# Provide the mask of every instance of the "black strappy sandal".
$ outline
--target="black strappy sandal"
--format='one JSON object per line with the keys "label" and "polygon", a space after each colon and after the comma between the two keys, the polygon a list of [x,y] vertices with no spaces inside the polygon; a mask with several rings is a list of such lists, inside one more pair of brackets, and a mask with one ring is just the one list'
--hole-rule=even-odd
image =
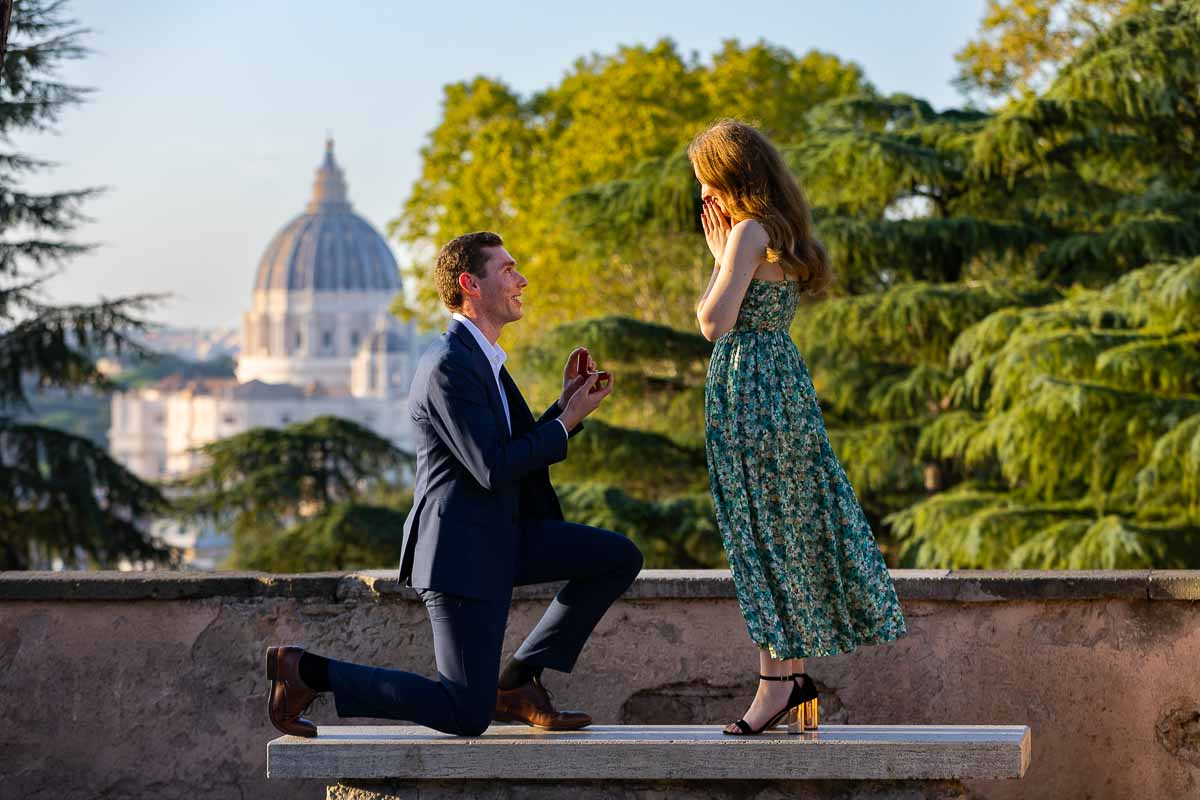
{"label": "black strappy sandal", "polygon": [[806,673],[792,674],[792,679],[801,679],[799,687],[801,698],[800,714],[803,731],[814,731],[818,729],[818,692],[814,682]]}
{"label": "black strappy sandal", "polygon": [[[739,719],[733,723],[741,733],[735,733],[727,729],[723,729],[724,735],[757,735],[778,725],[786,715],[788,722],[788,734],[800,734],[804,732],[804,727],[802,711],[804,700],[801,686],[794,683],[787,704],[782,710],[770,718],[758,729],[753,729],[744,719]],[[772,681],[793,681],[795,676],[768,676],[759,674],[758,679]]]}

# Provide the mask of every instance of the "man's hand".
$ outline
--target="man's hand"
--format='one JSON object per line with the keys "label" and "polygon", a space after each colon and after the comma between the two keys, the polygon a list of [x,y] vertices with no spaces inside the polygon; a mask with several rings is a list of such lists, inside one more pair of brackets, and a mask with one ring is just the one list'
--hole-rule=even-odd
{"label": "man's hand", "polygon": [[564,371],[563,390],[557,402],[559,408],[565,409],[570,398],[582,385],[587,376],[595,371],[595,364],[586,348],[580,347],[572,351],[568,358]]}
{"label": "man's hand", "polygon": [[599,405],[613,390],[614,381],[610,373],[606,385],[597,388],[597,383],[603,373],[593,372],[584,377],[581,384],[568,399],[564,410],[559,418],[569,432],[596,409]]}

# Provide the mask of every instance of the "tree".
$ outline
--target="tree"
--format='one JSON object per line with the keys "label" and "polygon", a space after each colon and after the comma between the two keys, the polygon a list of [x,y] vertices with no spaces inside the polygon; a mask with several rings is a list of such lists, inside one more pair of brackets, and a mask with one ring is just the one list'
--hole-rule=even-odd
{"label": "tree", "polygon": [[918,447],[926,455],[959,464],[973,479],[893,515],[903,546],[921,563],[955,567],[1002,566],[1017,568],[1194,568],[1200,564],[1200,264],[1200,259],[1147,266],[1128,274],[1103,289],[1078,291],[1059,302],[1038,308],[1012,308],[989,316],[964,332],[954,344],[950,361],[963,370],[953,389],[955,407],[924,432]]}
{"label": "tree", "polygon": [[728,41],[709,65],[681,56],[673,42],[662,40],[651,46],[632,46],[578,60],[557,86],[524,99],[500,82],[481,78],[445,87],[443,118],[422,151],[423,171],[391,232],[416,253],[408,277],[422,288],[413,306],[395,310],[430,321],[442,311],[429,279],[437,247],[456,234],[485,227],[500,232],[531,282],[525,322],[506,337],[520,343],[573,319],[623,312],[654,323],[683,326],[691,315],[696,285],[706,280],[708,262],[694,237],[669,234],[598,244],[563,211],[564,199],[582,187],[622,178],[635,164],[672,155],[710,119],[730,113],[725,106],[742,88],[764,99],[780,94],[770,118],[783,126],[815,103],[842,92],[869,90],[859,67],[818,52],[799,57],[762,43],[746,47]]}
{"label": "tree", "polygon": [[797,141],[805,132],[805,111],[830,100],[875,91],[858,65],[845,62],[836,56],[813,50],[798,56],[785,48],[771,45],[763,40],[745,47],[736,40],[726,40],[712,59],[711,67],[701,72],[700,81],[711,116],[732,117],[752,121],[770,135],[783,141]]}
{"label": "tree", "polygon": [[977,38],[967,43],[955,56],[961,67],[956,83],[964,92],[976,92],[995,98],[1027,96],[1045,88],[1061,65],[1065,63],[1085,44],[1121,14],[1151,4],[1143,0],[989,0]]}
{"label": "tree", "polygon": [[981,132],[974,146],[975,174],[984,179],[1000,177],[1031,204],[1052,236],[1036,260],[1036,274],[1059,282],[1083,281],[1096,287],[1130,270],[1163,259],[1188,257],[1200,250],[1200,175],[1194,168],[1196,140],[1200,132],[1200,112],[1195,97],[1200,75],[1200,6],[1193,0],[1178,0],[1122,16],[1083,47],[1043,94],[1010,105]]}
{"label": "tree", "polygon": [[[44,300],[43,284],[71,258],[88,248],[64,238],[83,218],[79,207],[97,191],[89,189],[40,194],[22,190],[21,178],[51,166],[28,155],[11,151],[0,155],[0,272],[0,569],[23,569],[60,559],[70,565],[116,566],[121,560],[154,561],[170,558],[170,553],[148,537],[143,522],[167,508],[163,495],[112,460],[102,448],[82,437],[20,419],[31,410],[29,388],[112,390],[113,386],[96,367],[96,357],[103,352],[145,354],[131,336],[146,327],[140,315],[155,298],[143,295],[92,304],[54,306]],[[16,0],[12,10],[12,36],[0,79],[0,138],[10,143],[13,132],[51,130],[65,109],[84,100],[87,91],[55,80],[57,68],[64,60],[83,57],[83,30],[65,15],[63,2]]]}
{"label": "tree", "polygon": [[[1049,234],[1010,200],[1006,183],[995,177],[983,180],[971,175],[973,142],[992,115],[970,110],[935,111],[927,102],[905,95],[836,97],[806,114],[801,140],[781,147],[816,205],[817,230],[831,250],[838,277],[837,298],[802,306],[793,334],[814,372],[831,436],[871,520],[889,543],[883,518],[949,483],[942,466],[917,458],[916,446],[921,430],[946,408],[944,399],[953,378],[945,363],[956,334],[988,314],[1007,305],[1053,300],[1055,294],[1032,283],[1015,264]],[[567,198],[569,213],[602,242],[640,230],[699,238],[693,212],[699,191],[685,157],[675,156],[642,165],[625,179],[587,188]],[[1004,286],[987,280],[1007,274]],[[700,393],[692,400],[702,409]]]}
{"label": "tree", "polygon": [[[1050,415],[1022,406],[1010,416],[980,397],[977,357],[1018,358],[1010,351],[978,353],[967,346],[973,331],[1018,318],[1040,319],[1083,283],[1098,289],[1146,265],[1200,254],[1200,210],[1194,149],[1198,133],[1195,97],[1200,59],[1200,3],[1170,2],[1121,15],[1077,52],[1042,94],[1021,100],[995,114],[968,109],[935,112],[926,102],[903,95],[836,98],[810,110],[801,139],[782,148],[815,203],[817,232],[830,246],[839,280],[834,297],[802,307],[792,334],[812,369],[836,450],[893,560],[903,554],[909,564],[971,566],[1177,563],[1192,542],[1159,513],[1142,535],[1107,521],[1089,534],[1088,547],[1058,534],[1033,557],[1028,549],[1011,554],[1045,517],[1030,506],[1030,529],[987,527],[995,542],[972,529],[973,550],[953,550],[967,527],[942,527],[952,497],[983,517],[1001,507],[994,520],[1015,518],[1031,495],[1020,493],[1012,464],[1078,455],[1063,442],[1081,446],[1116,411]],[[566,206],[581,227],[603,239],[645,230],[698,238],[693,221],[696,190],[684,160],[676,156],[640,165],[621,179],[585,188],[568,198]],[[1030,403],[1051,403],[1052,388],[1076,398],[1087,390],[1046,380],[1023,388]],[[1155,356],[1176,371],[1191,368],[1182,342],[1173,340]],[[984,447],[983,419],[1006,436],[1004,458]],[[1080,363],[1108,363],[1107,339],[1097,338]],[[1077,505],[1101,491],[1076,489],[1054,498]],[[1034,350],[1050,348],[1052,339],[1025,342]],[[1058,380],[1090,373],[1078,364]],[[1144,516],[1117,517],[1129,525],[1148,523]],[[1187,472],[1166,495],[1181,496]],[[1172,542],[1150,546],[1160,533]],[[1132,450],[1104,451],[1109,459]],[[1154,327],[1138,335],[1162,336]],[[1053,428],[1034,436],[1037,424]],[[1034,451],[1044,442],[1051,456]],[[1158,448],[1156,437],[1139,444]],[[901,541],[890,542],[893,525]]]}
{"label": "tree", "polygon": [[[1198,120],[1194,98],[1200,49],[1200,3],[1175,1],[1121,15],[1066,63],[1043,94],[1013,103],[982,128],[974,144],[972,172],[987,179],[1003,176],[1043,232],[1043,245],[1031,261],[1037,277],[1060,285],[1063,299],[1044,296],[994,311],[956,336],[946,366],[953,377],[939,417],[921,431],[916,454],[939,463],[961,483],[889,517],[910,560],[933,566],[1129,567],[1196,565],[1200,560],[1194,513],[1195,462],[1187,458],[1196,424],[1193,388],[1183,376],[1193,373],[1195,255],[1200,253],[1200,205],[1193,153]],[[1068,282],[1098,287],[1087,291]]]}
{"label": "tree", "polygon": [[208,466],[171,483],[180,516],[186,519],[208,519],[233,533],[230,567],[283,572],[375,567],[399,562],[403,524],[411,503],[411,493],[398,487],[405,467],[411,465],[411,457],[366,428],[336,417],[320,417],[279,429],[257,428],[200,447]]}

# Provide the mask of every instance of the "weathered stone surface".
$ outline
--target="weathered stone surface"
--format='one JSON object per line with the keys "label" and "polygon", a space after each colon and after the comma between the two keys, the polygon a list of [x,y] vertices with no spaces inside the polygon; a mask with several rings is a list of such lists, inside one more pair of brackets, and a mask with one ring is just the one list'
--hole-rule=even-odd
{"label": "weathered stone surface", "polygon": [[818,731],[795,736],[779,731],[752,737],[730,737],[714,726],[647,725],[643,726],[593,726],[580,731],[551,733],[522,726],[496,725],[480,738],[455,737],[415,726],[321,726],[316,738],[280,736],[268,744],[268,773],[271,778],[381,779],[530,780],[734,780],[747,776],[768,780],[1006,779],[1024,776],[1030,760],[1030,732],[1026,726],[853,726],[825,725]]}
{"label": "weathered stone surface", "polygon": [[1155,728],[1158,741],[1169,754],[1194,767],[1200,768],[1200,703],[1193,702],[1189,707],[1174,709],[1164,715]]}
{"label": "weathered stone surface", "polygon": [[1151,599],[1166,600],[1200,601],[1200,571],[1190,570],[1155,570],[1150,573],[1149,584],[1149,595]]}
{"label": "weathered stone surface", "polygon": [[[926,591],[921,599],[967,602],[991,602],[1021,600],[1089,600],[1118,599],[1135,600],[1148,598],[1150,570],[1072,571],[1064,570],[1048,571],[1026,570],[1012,571],[950,570],[947,576],[927,581],[923,587]],[[901,591],[902,581],[896,579],[897,591]]]}
{"label": "weathered stone surface", "polygon": [[[626,592],[625,599],[632,600],[667,598],[674,599],[716,599],[735,598],[729,570],[670,570],[648,569],[642,571],[634,585]],[[388,598],[416,599],[415,591],[399,583],[396,570],[372,570],[358,572],[349,577],[343,589],[347,596],[357,591]],[[562,583],[552,583],[518,587],[514,590],[513,599],[548,599],[555,596]],[[358,583],[358,588],[351,586],[351,582]]]}
{"label": "weathered stone surface", "polygon": [[[339,599],[327,589],[302,596],[263,596],[255,585],[250,593],[187,598],[83,601],[77,593],[50,599],[14,599],[0,587],[0,713],[7,733],[0,735],[0,783],[5,797],[105,797],[204,800],[232,797],[315,800],[325,795],[323,782],[266,780],[266,742],[278,735],[266,720],[262,650],[273,643],[298,643],[328,656],[435,675],[428,621],[419,602],[370,594]],[[1170,713],[1194,707],[1200,674],[1200,601],[1104,598],[1089,600],[902,600],[910,635],[887,645],[805,663],[820,689],[823,724],[1028,724],[1037,736],[1037,756],[1023,781],[969,781],[974,799],[1196,797],[1200,770],[1159,742],[1156,726]],[[661,597],[621,600],[602,620],[571,676],[548,672],[547,681],[562,706],[588,710],[601,723],[721,725],[741,715],[754,689],[757,660],[735,600]],[[546,608],[544,599],[515,600],[504,647],[510,654]],[[330,702],[312,711],[318,724],[338,723]],[[103,578],[89,578],[89,587],[99,593]]]}
{"label": "weathered stone surface", "polygon": [[[994,602],[1014,600],[1053,600],[1144,599],[1150,596],[1151,570],[1110,571],[1100,570],[1059,571],[903,570],[890,570],[899,597],[903,600],[935,600],[965,602]],[[716,599],[736,597],[728,570],[645,570],[626,595],[627,600],[656,599]],[[348,577],[343,590],[346,595],[415,598],[415,592],[399,583],[393,570],[360,572]],[[1200,599],[1200,576],[1199,572],[1160,573],[1169,576],[1172,587],[1194,587],[1194,595],[1162,595],[1163,599]],[[547,599],[554,596],[561,584],[544,584],[517,588],[514,592],[514,599]]]}
{"label": "weathered stone surface", "polygon": [[0,571],[0,601],[37,600],[91,601],[104,600],[179,600],[218,597],[278,597],[335,599],[338,587],[346,573],[313,573],[292,575],[254,572],[229,572],[205,573],[162,570],[137,572],[66,572]]}
{"label": "weathered stone surface", "polygon": [[556,781],[495,783],[490,781],[355,782],[330,786],[326,800],[510,800],[560,800],[566,796],[575,800],[969,800],[962,785],[954,781],[753,781],[658,782],[638,781]]}

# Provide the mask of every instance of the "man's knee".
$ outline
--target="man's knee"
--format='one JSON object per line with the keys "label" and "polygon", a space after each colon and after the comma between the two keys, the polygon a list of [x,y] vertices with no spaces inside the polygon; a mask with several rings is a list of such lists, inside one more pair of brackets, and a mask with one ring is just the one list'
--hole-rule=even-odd
{"label": "man's knee", "polygon": [[640,549],[632,540],[625,538],[626,546],[624,556],[624,563],[631,582],[640,572],[644,564],[644,557]]}
{"label": "man's knee", "polygon": [[480,736],[485,732],[492,722],[495,705],[494,697],[492,701],[486,704],[474,704],[468,707],[458,709],[456,715],[459,729],[457,735],[472,737]]}

